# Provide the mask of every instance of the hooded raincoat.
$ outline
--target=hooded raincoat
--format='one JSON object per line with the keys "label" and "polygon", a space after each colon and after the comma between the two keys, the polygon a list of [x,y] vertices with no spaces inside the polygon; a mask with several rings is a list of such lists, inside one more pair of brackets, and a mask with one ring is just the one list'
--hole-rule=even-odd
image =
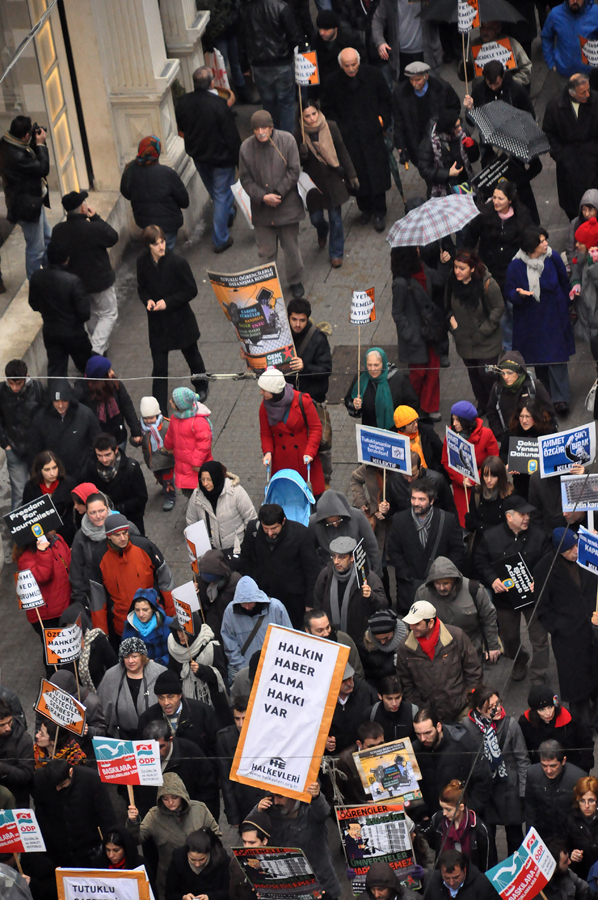
{"label": "hooded raincoat", "polygon": [[[123,629],[122,638],[138,637],[143,640],[147,648],[149,658],[164,666],[168,667],[169,657],[167,644],[170,633],[169,627],[174,618],[168,616],[160,605],[157,591],[153,588],[140,588],[135,593]],[[155,611],[150,622],[144,624],[137,617],[134,607],[136,600],[145,599]]]}
{"label": "hooded raincoat", "polygon": [[[327,560],[330,555],[330,543],[338,537],[352,537],[357,542],[364,538],[364,546],[371,570],[381,576],[382,570],[380,552],[376,538],[366,515],[359,509],[350,506],[346,497],[338,491],[329,490],[325,492],[318,501],[315,512],[310,518],[309,529],[318,546],[321,556]],[[341,517],[342,521],[336,525],[326,524],[327,517]]]}

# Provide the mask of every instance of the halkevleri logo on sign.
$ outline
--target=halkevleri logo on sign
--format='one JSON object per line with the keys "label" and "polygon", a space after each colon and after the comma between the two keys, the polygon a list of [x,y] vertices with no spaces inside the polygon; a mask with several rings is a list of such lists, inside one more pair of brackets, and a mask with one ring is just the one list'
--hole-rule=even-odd
{"label": "halkevleri logo on sign", "polygon": [[30,569],[27,569],[14,574],[17,596],[20,608],[25,610],[34,608],[45,605],[38,583]]}
{"label": "halkevleri logo on sign", "polygon": [[108,783],[136,785],[146,785],[159,786],[163,784],[163,779],[160,762],[159,745],[157,741],[145,740],[130,741],[100,737],[93,737],[92,742],[101,781]]}
{"label": "halkevleri logo on sign", "polygon": [[40,689],[35,710],[58,725],[78,735],[82,735],[84,731],[86,710],[84,705],[80,703],[67,692],[61,689],[47,680],[42,678],[40,682]]}
{"label": "halkevleri logo on sign", "polygon": [[81,627],[77,624],[62,628],[52,629],[44,629],[44,640],[46,659],[47,665],[58,665],[75,661],[79,658],[82,647],[82,632]]}
{"label": "halkevleri logo on sign", "polygon": [[35,814],[32,809],[0,810],[0,853],[44,852],[46,848]]}
{"label": "halkevleri logo on sign", "polygon": [[460,433],[454,431],[447,426],[446,429],[446,443],[449,467],[463,475],[479,485],[480,481],[474,445],[466,440]]}
{"label": "halkevleri logo on sign", "polygon": [[539,436],[538,440],[541,478],[549,477],[566,472],[575,466],[586,466],[594,461],[596,452],[596,430],[595,421],[591,423],[554,434]]}
{"label": "halkevleri logo on sign", "polygon": [[411,460],[411,450],[409,437],[401,434],[393,433],[383,429],[360,425],[356,425],[356,434],[358,457],[359,461],[363,463],[400,472],[407,475],[412,475]]}
{"label": "halkevleri logo on sign", "polygon": [[251,693],[248,709],[238,743],[230,774],[232,780],[262,788],[275,789],[276,793],[310,802],[312,797],[305,788],[317,780],[320,764],[349,654],[349,647],[281,626],[270,625],[267,631]]}
{"label": "halkevleri logo on sign", "polygon": [[524,900],[536,897],[546,885],[552,876],[556,867],[556,863],[543,841],[535,829],[531,828],[528,832],[520,848],[512,856],[508,857],[496,866],[484,873],[503,900]]}

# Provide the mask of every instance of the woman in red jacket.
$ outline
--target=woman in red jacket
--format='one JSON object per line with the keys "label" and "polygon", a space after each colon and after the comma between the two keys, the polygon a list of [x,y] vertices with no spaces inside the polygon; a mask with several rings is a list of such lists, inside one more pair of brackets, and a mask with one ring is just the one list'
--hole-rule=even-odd
{"label": "woman in red jacket", "polygon": [[309,478],[316,499],[326,488],[318,451],[322,436],[322,426],[310,395],[296,391],[286,383],[281,371],[269,366],[257,381],[263,398],[259,413],[260,421],[260,431],[263,454],[263,464],[271,467],[272,474],[284,468],[295,469],[307,482],[308,478],[308,465],[311,465]]}
{"label": "woman in red jacket", "polygon": [[[69,579],[70,549],[62,537],[53,532],[49,532],[37,540],[22,546],[15,545],[13,552],[13,560],[17,565],[20,572],[30,570],[39,586],[45,605],[25,611],[27,618],[43,642],[42,628],[38,618],[38,611],[45,628],[58,628],[61,614],[71,603],[71,588]],[[54,673],[54,667],[48,667],[49,676]]]}
{"label": "woman in red jacket", "polygon": [[[490,428],[483,426],[483,420],[477,416],[477,411],[474,405],[467,401],[460,401],[451,407],[452,430],[460,433],[473,445],[478,469],[480,472],[485,459],[489,456],[498,456],[498,443]],[[455,504],[461,527],[465,528],[465,516],[471,501],[473,482],[448,466],[448,458],[447,447],[445,438],[442,454],[442,464],[450,478],[452,483]]]}
{"label": "woman in red jacket", "polygon": [[173,412],[168,429],[164,438],[164,447],[174,453],[175,487],[181,490],[185,497],[189,497],[197,487],[199,470],[204,463],[212,460],[212,428],[209,420],[210,410],[199,401],[199,397],[190,388],[180,387],[173,390],[171,404]]}

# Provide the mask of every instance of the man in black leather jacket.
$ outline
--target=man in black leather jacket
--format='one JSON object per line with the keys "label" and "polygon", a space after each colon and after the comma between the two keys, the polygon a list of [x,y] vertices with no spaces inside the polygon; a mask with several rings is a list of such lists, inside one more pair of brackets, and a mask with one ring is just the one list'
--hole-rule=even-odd
{"label": "man in black leather jacket", "polygon": [[246,53],[252,68],[253,77],[263,106],[271,115],[276,129],[294,133],[295,123],[295,85],[293,49],[298,45],[300,49],[305,45],[305,38],[298,24],[291,5],[283,0],[249,0],[241,6],[241,17]]}
{"label": "man in black leather jacket", "polygon": [[5,365],[6,382],[0,383],[0,445],[6,450],[7,466],[11,489],[11,511],[21,505],[24,487],[29,473],[28,455],[29,433],[33,418],[45,403],[45,391],[40,382],[29,378],[26,361],[14,358]]}

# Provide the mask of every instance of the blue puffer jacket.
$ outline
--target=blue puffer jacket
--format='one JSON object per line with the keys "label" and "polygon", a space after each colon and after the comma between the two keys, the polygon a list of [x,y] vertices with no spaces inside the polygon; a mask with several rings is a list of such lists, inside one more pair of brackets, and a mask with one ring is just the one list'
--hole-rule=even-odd
{"label": "blue puffer jacket", "polygon": [[598,28],[598,9],[593,0],[586,0],[580,13],[574,14],[570,11],[569,0],[565,0],[560,5],[553,8],[547,18],[541,36],[543,53],[547,68],[552,69],[555,65],[559,74],[568,78],[577,73],[590,73],[591,67],[582,62],[579,36],[589,38]]}
{"label": "blue puffer jacket", "polygon": [[[151,587],[147,589],[138,589],[135,593],[123,630],[122,639],[133,637],[141,638],[146,645],[148,652],[148,657],[161,665],[168,666],[169,658],[167,643],[170,632],[169,626],[174,619],[166,615],[164,610],[160,605],[157,591]],[[144,634],[141,629],[142,625],[135,615],[134,604],[138,599],[144,599],[154,608],[154,616],[152,620],[152,627]]]}

